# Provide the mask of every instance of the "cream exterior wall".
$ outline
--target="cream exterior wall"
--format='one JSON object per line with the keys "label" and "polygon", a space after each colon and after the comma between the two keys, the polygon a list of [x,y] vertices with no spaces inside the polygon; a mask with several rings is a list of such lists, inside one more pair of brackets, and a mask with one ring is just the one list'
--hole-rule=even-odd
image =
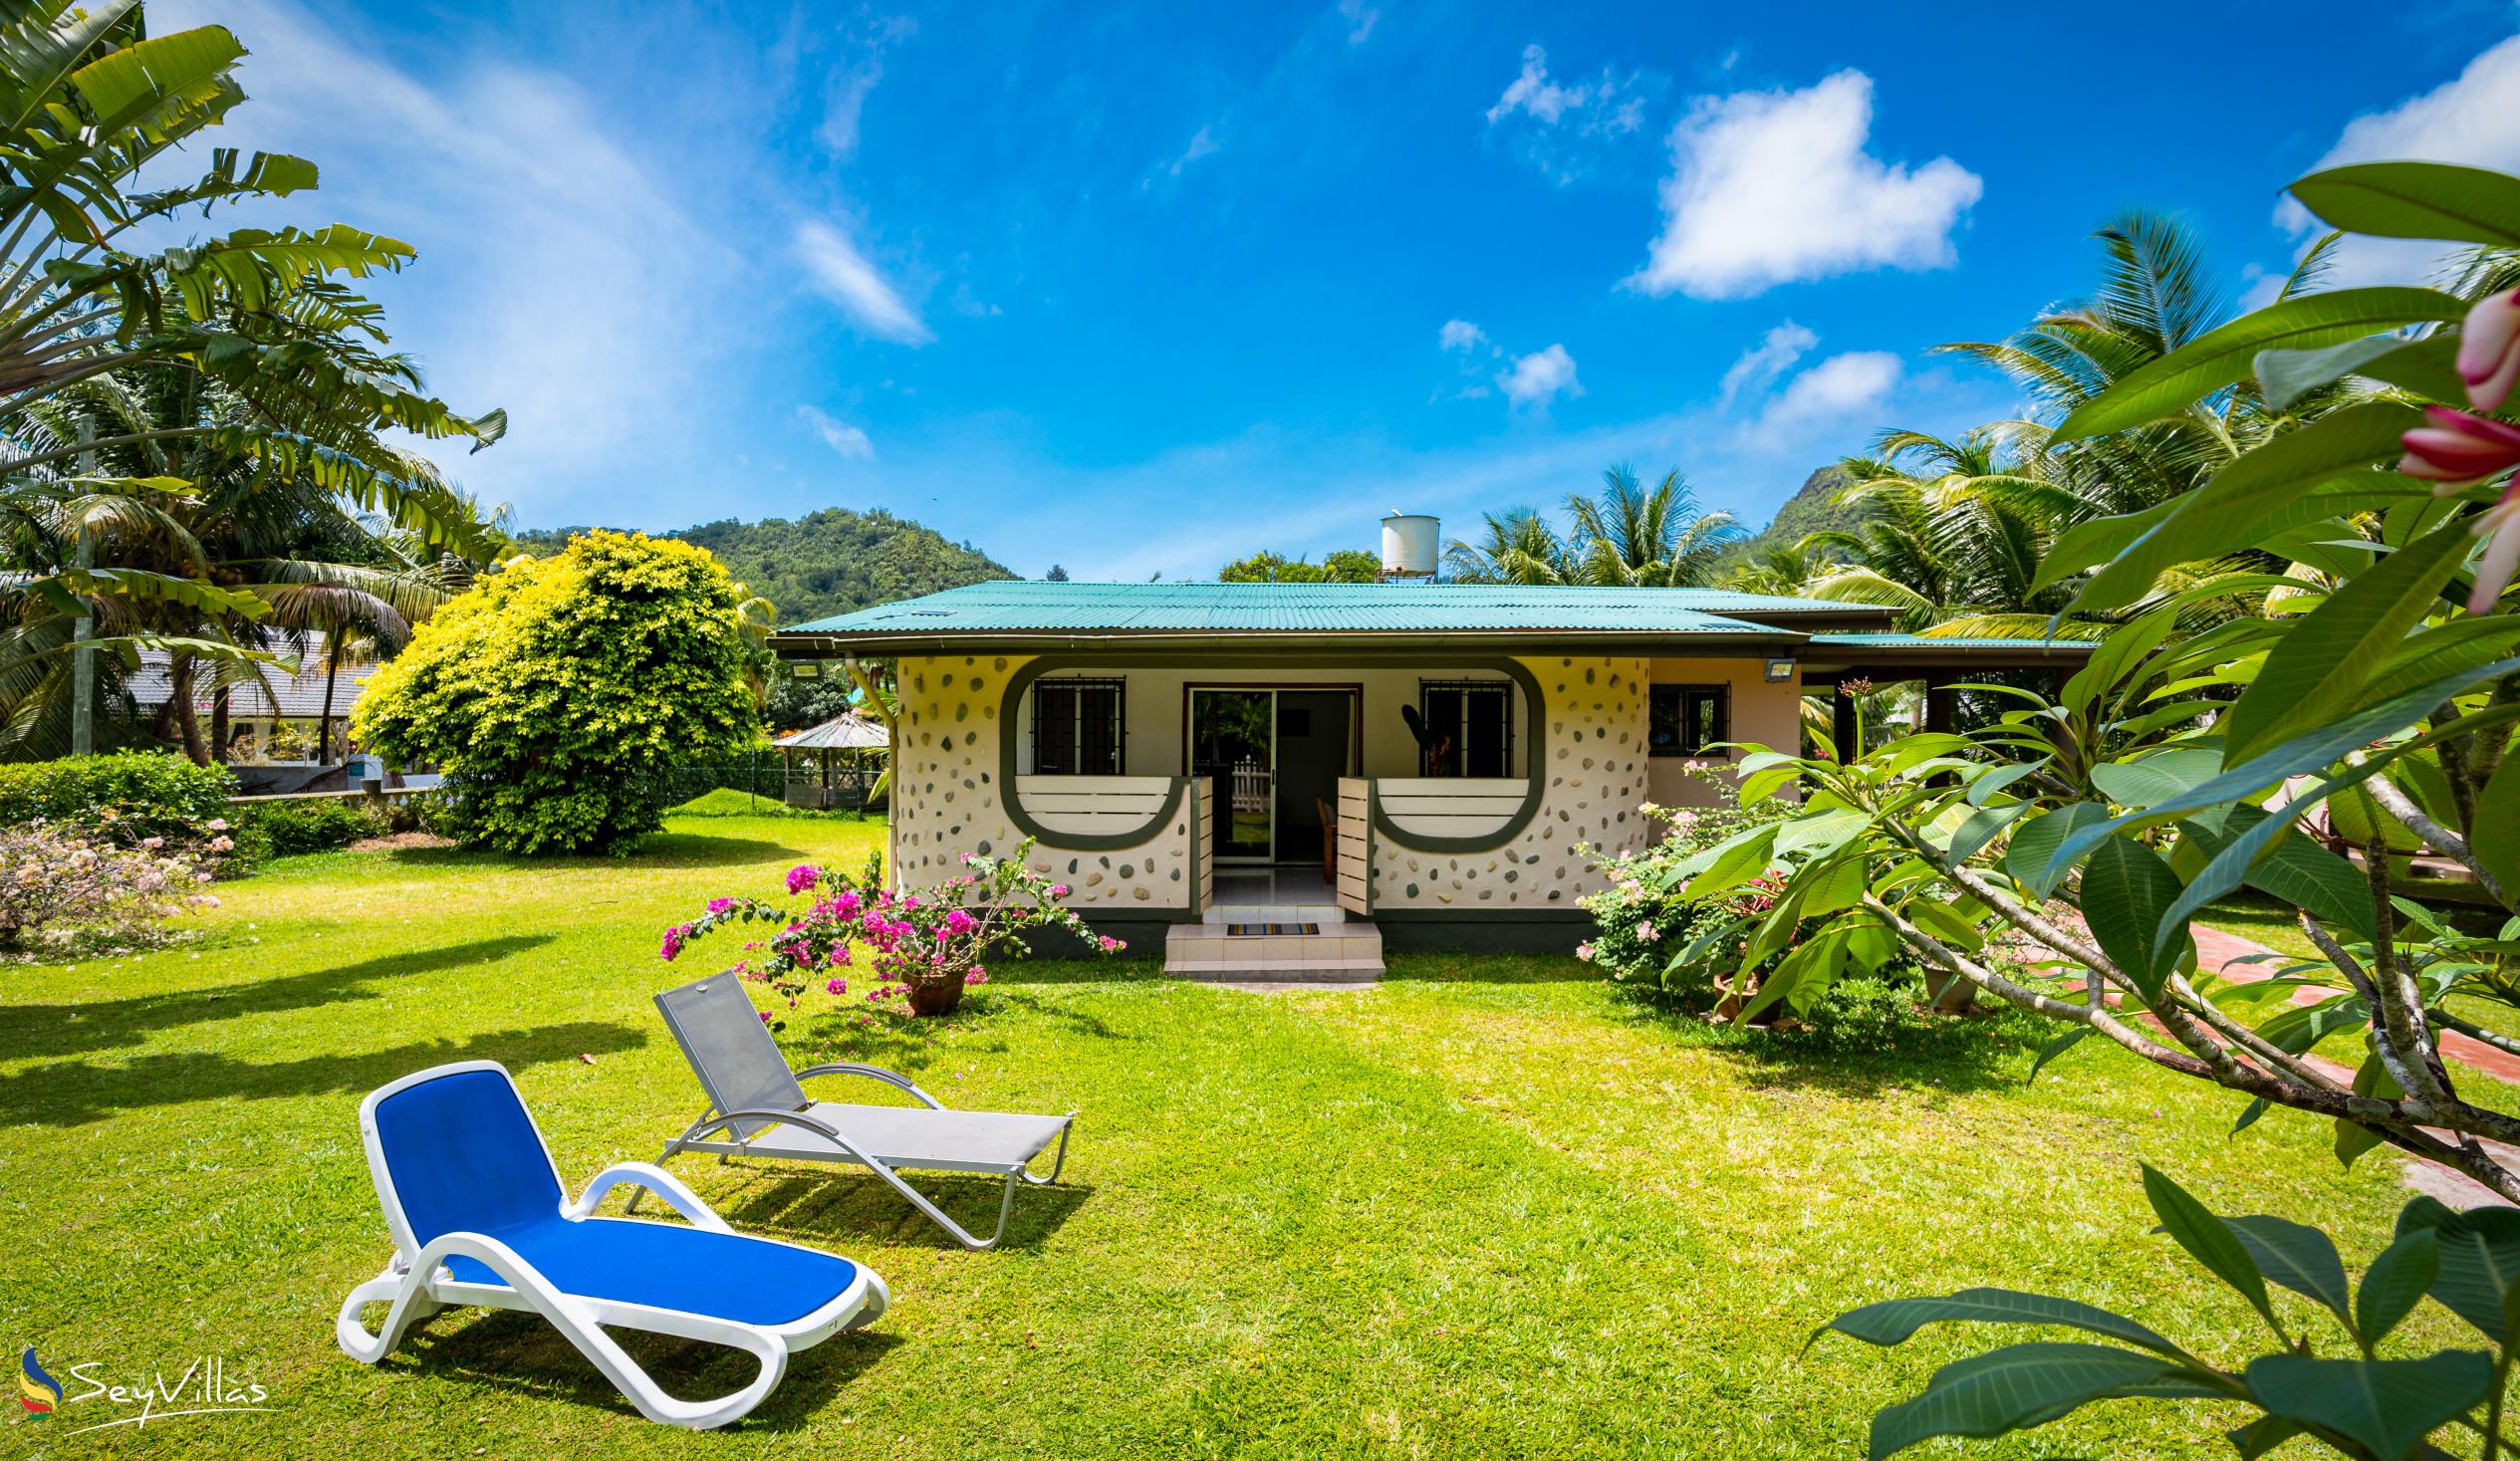
{"label": "cream exterior wall", "polygon": [[1493,850],[1474,852],[1428,852],[1402,847],[1377,827],[1374,844],[1372,902],[1374,909],[1452,910],[1575,909],[1575,899],[1604,885],[1577,845],[1586,844],[1607,854],[1635,849],[1654,831],[1638,807],[1644,798],[1647,661],[1638,657],[1518,656],[1542,688],[1546,747],[1536,772],[1546,783],[1537,815],[1512,841]]}
{"label": "cream exterior wall", "polygon": [[[1507,845],[1475,852],[1425,852],[1376,835],[1372,872],[1375,907],[1427,910],[1574,909],[1576,898],[1600,885],[1578,844],[1613,852],[1637,848],[1655,831],[1637,809],[1647,798],[1683,805],[1698,788],[1679,780],[1676,763],[1646,755],[1647,686],[1653,682],[1731,683],[1735,737],[1787,744],[1798,731],[1797,684],[1766,684],[1758,660],[1537,655],[1516,657],[1542,687],[1544,742],[1535,761],[1518,695],[1514,772],[1546,782],[1537,814]],[[962,852],[1004,853],[1022,841],[1004,809],[999,737],[1015,735],[1019,774],[1031,747],[1024,704],[1002,713],[1005,687],[1029,656],[946,655],[904,658],[899,665],[900,709],[892,819],[895,876],[907,886],[929,886],[958,872]],[[1456,670],[1442,665],[1234,669],[1063,664],[1053,675],[1126,679],[1126,776],[1185,775],[1185,689],[1190,685],[1362,687],[1363,776],[1393,779],[1417,774],[1416,749],[1398,710],[1416,702],[1419,680],[1503,678],[1495,670]],[[1190,803],[1188,799],[1139,846],[1113,852],[1037,851],[1034,865],[1070,881],[1079,912],[1144,916],[1188,908],[1198,871],[1190,848]]]}
{"label": "cream exterior wall", "polygon": [[[1007,854],[1023,841],[1002,805],[1010,790],[999,784],[1001,719],[999,707],[1010,675],[1027,661],[1017,656],[938,656],[902,659],[898,668],[900,745],[895,748],[891,823],[895,879],[903,886],[930,887],[961,871],[961,853]],[[1070,905],[1085,913],[1148,915],[1190,907],[1193,889],[1190,833],[1191,803],[1186,796],[1170,817],[1138,846],[1110,852],[1070,852],[1042,846],[1033,854],[1034,867],[1070,882]]]}
{"label": "cream exterior wall", "polygon": [[[1416,745],[1399,713],[1403,705],[1417,705],[1420,680],[1507,680],[1491,670],[1456,670],[1443,667],[1339,666],[1285,667],[1245,670],[1228,667],[1103,666],[1065,663],[1045,677],[1126,680],[1124,774],[1186,776],[1187,688],[1360,688],[1364,764],[1354,774],[1372,777],[1421,776]],[[1030,695],[1015,710],[1019,772],[1031,770]],[[1511,773],[1522,776],[1529,757],[1518,708]]]}
{"label": "cream exterior wall", "polygon": [[[1729,685],[1731,708],[1730,740],[1758,744],[1797,755],[1801,744],[1800,701],[1803,692],[1799,676],[1784,682],[1766,682],[1762,658],[1655,658],[1650,661],[1650,679],[1653,684]],[[1685,773],[1693,766],[1729,769],[1737,765],[1742,752],[1719,757],[1647,757],[1646,796],[1663,806],[1714,806],[1714,790]]]}

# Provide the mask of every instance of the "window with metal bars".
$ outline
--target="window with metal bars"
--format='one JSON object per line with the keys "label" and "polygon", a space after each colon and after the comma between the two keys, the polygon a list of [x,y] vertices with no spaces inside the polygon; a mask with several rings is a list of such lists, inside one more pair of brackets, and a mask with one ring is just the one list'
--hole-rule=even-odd
{"label": "window with metal bars", "polygon": [[1513,763],[1513,687],[1510,681],[1421,681],[1420,710],[1424,732],[1421,774],[1431,777],[1509,777]]}
{"label": "window with metal bars", "polygon": [[1120,680],[1043,679],[1031,686],[1033,766],[1036,775],[1122,775],[1125,759],[1125,682]]}
{"label": "window with metal bars", "polygon": [[1723,755],[1709,749],[1729,740],[1729,685],[1654,684],[1649,691],[1648,754],[1658,757]]}

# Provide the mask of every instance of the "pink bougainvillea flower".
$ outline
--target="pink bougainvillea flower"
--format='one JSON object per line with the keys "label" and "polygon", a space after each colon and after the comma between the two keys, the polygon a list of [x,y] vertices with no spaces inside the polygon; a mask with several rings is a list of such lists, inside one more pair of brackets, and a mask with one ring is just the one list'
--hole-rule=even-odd
{"label": "pink bougainvillea flower", "polygon": [[799,864],[788,871],[785,884],[791,895],[800,893],[814,885],[821,877],[820,869],[810,864]]}
{"label": "pink bougainvillea flower", "polygon": [[706,906],[706,911],[713,915],[725,913],[734,907],[734,898],[721,896],[710,900]]}
{"label": "pink bougainvillea flower", "polygon": [[967,934],[977,926],[977,921],[965,909],[955,908],[948,912],[945,921],[945,928],[950,934],[957,935]]}
{"label": "pink bougainvillea flower", "polygon": [[987,976],[985,970],[979,967],[975,967],[966,974],[964,982],[967,986],[978,986],[987,983]]}
{"label": "pink bougainvillea flower", "polygon": [[2445,493],[2520,465],[2520,427],[2447,407],[2433,406],[2426,409],[2427,425],[2410,429],[2400,436],[2405,452],[2397,468],[2404,474],[2442,484],[2436,490]]}
{"label": "pink bougainvillea flower", "polygon": [[2520,377],[2520,291],[2507,291],[2482,299],[2469,310],[2462,329],[2455,364],[2466,385],[2469,402],[2480,411],[2499,410]]}
{"label": "pink bougainvillea flower", "polygon": [[772,1015],[770,1011],[760,1011],[759,1016],[760,1020],[765,1024],[771,1023]]}
{"label": "pink bougainvillea flower", "polygon": [[660,948],[660,954],[663,960],[670,962],[676,959],[682,950],[683,943],[688,931],[686,925],[676,925],[667,928],[664,932]]}
{"label": "pink bougainvillea flower", "polygon": [[827,992],[834,996],[846,995],[848,985],[845,978],[833,978],[827,982],[826,987]]}
{"label": "pink bougainvillea flower", "polygon": [[2476,567],[2474,585],[2467,604],[2469,613],[2482,614],[2492,611],[2520,565],[2520,481],[2507,487],[2498,501],[2474,520],[2472,531],[2489,542]]}
{"label": "pink bougainvillea flower", "polygon": [[1049,890],[1049,894],[1054,898],[1066,898],[1070,892],[1069,886],[1065,884],[1054,884]]}
{"label": "pink bougainvillea flower", "polygon": [[832,965],[843,965],[851,962],[851,951],[849,945],[844,944],[834,947],[829,956],[827,962]]}
{"label": "pink bougainvillea flower", "polygon": [[1098,944],[1103,952],[1108,953],[1117,951],[1126,946],[1120,940],[1108,935],[1098,937]]}

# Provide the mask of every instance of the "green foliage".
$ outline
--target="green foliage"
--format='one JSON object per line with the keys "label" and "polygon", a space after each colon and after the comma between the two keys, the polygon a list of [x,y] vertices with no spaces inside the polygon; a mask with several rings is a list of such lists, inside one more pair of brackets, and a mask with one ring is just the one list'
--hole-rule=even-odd
{"label": "green foliage", "polygon": [[176,755],[135,751],[120,752],[39,762],[0,764],[0,826],[42,820],[99,829],[114,842],[127,847],[151,837],[174,841],[208,837],[207,824],[223,818],[237,783],[224,765],[198,766]]}
{"label": "green foliage", "polygon": [[1381,562],[1378,555],[1360,550],[1336,550],[1326,555],[1323,563],[1316,565],[1301,557],[1291,560],[1270,550],[1263,550],[1224,565],[1218,572],[1218,582],[1233,583],[1267,582],[1284,583],[1374,583],[1380,580]]}
{"label": "green foliage", "polygon": [[271,855],[290,855],[339,850],[359,841],[385,835],[388,826],[366,808],[347,799],[313,798],[303,800],[265,803],[253,810],[249,829]]}
{"label": "green foliage", "polygon": [[735,756],[758,738],[760,720],[745,676],[749,661],[741,596],[723,568],[696,546],[596,531],[577,538],[558,557],[514,563],[454,601],[419,630],[409,649],[375,675],[354,716],[354,736],[390,757],[439,764],[448,777],[450,826],[461,839],[521,853],[610,850],[660,825],[649,783],[677,763]]}
{"label": "green foliage", "polygon": [[[316,185],[316,166],[299,157],[207,147],[208,169],[187,182],[162,171],[246,100],[235,74],[247,48],[222,25],[152,33],[141,5],[10,5],[0,16],[0,148],[12,162],[0,203],[0,354],[14,362],[0,429],[8,444],[0,478],[0,753],[42,756],[73,749],[74,663],[99,670],[96,708],[116,704],[115,683],[147,647],[173,653],[178,690],[188,690],[194,669],[232,674],[284,655],[279,629],[331,636],[353,624],[398,639],[408,603],[376,613],[370,583],[314,585],[292,571],[307,564],[428,572],[490,561],[504,542],[493,523],[392,435],[490,445],[505,428],[500,411],[463,416],[424,392],[410,360],[391,351],[379,310],[350,286],[407,265],[412,248],[349,225],[245,227],[201,237],[193,220],[229,203],[294,195]],[[184,692],[174,701],[189,755],[209,760]],[[96,631],[74,641],[78,618]]]}
{"label": "green foliage", "polygon": [[[723,519],[666,535],[710,551],[734,580],[775,605],[780,623],[795,624],[972,584],[1014,578],[1014,573],[967,545],[956,545],[930,529],[880,510],[863,514],[829,507],[794,520],[768,519],[753,524]],[[555,552],[588,529],[575,527],[520,535],[519,541],[541,552]]]}
{"label": "green foliage", "polygon": [[[1900,1344],[1928,1324],[1977,1323],[2074,1329],[2116,1343],[2033,1341],[2012,1344],[1942,1366],[1920,1394],[1876,1416],[1869,1452],[1877,1461],[1938,1436],[1993,1437],[2042,1426],[2099,1400],[2160,1398],[2243,1404],[2260,1416],[2228,1437],[2242,1456],[2256,1457],[2288,1439],[2303,1438],[2341,1455],[2379,1461],[2447,1454],[2428,1439],[2447,1430],[2462,1444],[2500,1424],[2500,1412],[2488,1404],[2508,1376],[2513,1314],[2520,1313],[2520,1212],[2491,1208],[2460,1214],[2425,1196],[2408,1203],[2398,1221],[2398,1241],[2377,1259],[2353,1291],[2333,1241],[2315,1228],[2267,1216],[2218,1217],[2165,1175],[2146,1165],[2143,1188],[2163,1231],[2212,1277],[2249,1301],[2279,1347],[2236,1368],[2214,1365],[2132,1319],[2068,1300],[1990,1289],[1874,1304],[1841,1315],[1820,1329],[1884,1346]],[[2382,1357],[2380,1347],[2426,1296],[2476,1327],[2493,1353],[2457,1347],[2413,1357]],[[2304,1296],[2342,1332],[2350,1352],[2323,1358],[2308,1332],[2289,1330],[2270,1293],[2270,1285]]]}

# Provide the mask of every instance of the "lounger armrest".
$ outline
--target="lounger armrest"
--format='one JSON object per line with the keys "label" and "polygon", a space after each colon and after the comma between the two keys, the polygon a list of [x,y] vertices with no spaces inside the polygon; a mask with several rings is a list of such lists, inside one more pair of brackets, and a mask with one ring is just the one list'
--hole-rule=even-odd
{"label": "lounger armrest", "polygon": [[947,1109],[939,1101],[902,1075],[881,1068],[863,1064],[835,1063],[812,1067],[795,1073],[798,1081],[824,1075],[851,1075],[877,1080],[892,1086],[908,1094],[932,1109]]}
{"label": "lounger armrest", "polygon": [[888,1175],[890,1167],[870,1155],[850,1137],[829,1122],[800,1111],[765,1108],[748,1108],[708,1115],[685,1130],[679,1141],[686,1143],[696,1141],[711,1132],[748,1120],[785,1123],[816,1133],[832,1141],[860,1163]]}
{"label": "lounger armrest", "polygon": [[627,1161],[617,1163],[597,1175],[577,1200],[564,1209],[564,1215],[573,1221],[588,1218],[615,1187],[627,1185],[646,1188],[658,1196],[695,1227],[728,1234],[735,1231],[688,1186],[660,1167],[646,1162]]}

